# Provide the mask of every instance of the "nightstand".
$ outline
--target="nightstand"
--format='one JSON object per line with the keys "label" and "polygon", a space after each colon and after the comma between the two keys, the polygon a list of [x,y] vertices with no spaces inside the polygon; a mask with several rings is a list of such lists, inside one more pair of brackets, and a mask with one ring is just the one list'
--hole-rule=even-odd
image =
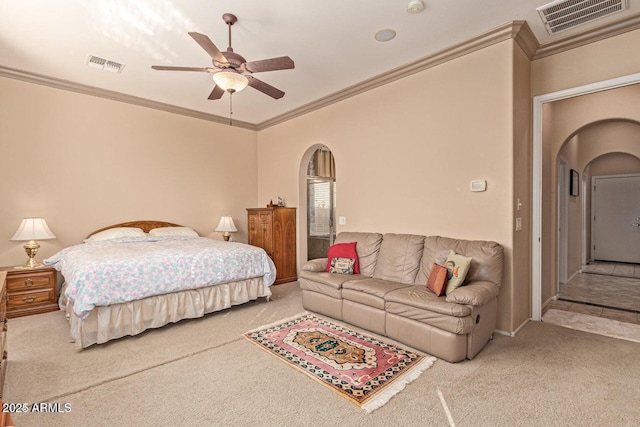
{"label": "nightstand", "polygon": [[18,269],[11,267],[4,267],[0,269],[7,272],[6,285],[8,301],[7,304],[7,317],[11,318],[54,311],[59,309],[56,298],[57,280],[57,275],[56,270],[52,267],[44,267],[36,269]]}

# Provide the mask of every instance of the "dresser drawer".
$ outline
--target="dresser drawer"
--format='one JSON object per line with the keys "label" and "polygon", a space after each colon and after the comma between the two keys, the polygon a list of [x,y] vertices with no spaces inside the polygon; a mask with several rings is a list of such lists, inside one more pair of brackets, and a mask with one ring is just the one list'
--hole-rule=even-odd
{"label": "dresser drawer", "polygon": [[9,293],[42,289],[52,288],[53,280],[53,274],[48,272],[46,273],[18,275],[11,277],[7,277],[6,282],[7,286],[7,290]]}
{"label": "dresser drawer", "polygon": [[47,305],[55,301],[54,291],[50,289],[45,289],[43,290],[38,290],[26,292],[15,293],[8,296],[8,305],[7,309],[8,313],[18,310],[41,306],[43,304]]}

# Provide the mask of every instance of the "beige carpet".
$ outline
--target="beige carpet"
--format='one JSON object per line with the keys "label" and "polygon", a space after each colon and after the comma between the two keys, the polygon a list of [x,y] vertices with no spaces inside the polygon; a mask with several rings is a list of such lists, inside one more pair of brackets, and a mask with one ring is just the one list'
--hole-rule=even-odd
{"label": "beige carpet", "polygon": [[58,402],[71,404],[71,413],[15,414],[14,421],[20,427],[37,426],[273,426],[494,426],[635,425],[640,418],[640,405],[636,404],[640,391],[640,344],[560,327],[549,323],[529,322],[514,338],[498,335],[474,360],[451,364],[440,360],[384,406],[369,414],[253,345],[241,336],[244,332],[303,311],[298,283],[275,286],[273,300],[251,303],[195,320],[80,351],[67,342],[68,327],[61,312],[10,319],[8,333],[9,362],[4,397],[5,402]]}
{"label": "beige carpet", "polygon": [[543,316],[542,321],[573,329],[636,342],[640,343],[640,325],[601,317],[591,316],[584,314],[554,309],[549,309]]}

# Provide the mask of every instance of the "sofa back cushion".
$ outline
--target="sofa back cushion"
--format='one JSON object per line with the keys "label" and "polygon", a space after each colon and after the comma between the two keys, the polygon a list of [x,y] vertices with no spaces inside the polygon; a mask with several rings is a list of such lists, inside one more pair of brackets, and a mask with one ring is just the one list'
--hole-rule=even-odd
{"label": "sofa back cushion", "polygon": [[459,254],[472,258],[471,265],[465,279],[465,283],[473,281],[488,281],[500,286],[502,282],[504,263],[503,247],[498,243],[490,241],[472,241],[436,236],[430,236],[425,239],[420,269],[415,279],[415,284],[424,286],[427,282],[429,276],[435,259],[440,256],[445,252],[448,254],[451,249]]}
{"label": "sofa back cushion", "polygon": [[415,279],[419,269],[424,247],[425,236],[405,234],[398,234],[386,233],[383,238],[373,276],[375,278],[397,282],[410,285],[414,284]]}
{"label": "sofa back cushion", "polygon": [[371,277],[373,274],[382,240],[382,234],[378,233],[354,232],[340,232],[337,237],[335,243],[342,243],[357,242],[356,249],[358,257],[360,274]]}

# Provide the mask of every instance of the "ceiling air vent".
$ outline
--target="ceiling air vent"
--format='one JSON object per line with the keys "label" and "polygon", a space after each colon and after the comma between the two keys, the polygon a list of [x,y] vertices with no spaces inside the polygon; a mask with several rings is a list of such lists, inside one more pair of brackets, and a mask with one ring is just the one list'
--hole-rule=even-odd
{"label": "ceiling air vent", "polygon": [[90,67],[104,70],[109,72],[116,73],[120,73],[124,67],[124,64],[123,64],[93,55],[88,55],[87,58],[86,65]]}
{"label": "ceiling air vent", "polygon": [[553,35],[563,31],[627,9],[627,0],[558,0],[538,8],[536,8],[549,34]]}

